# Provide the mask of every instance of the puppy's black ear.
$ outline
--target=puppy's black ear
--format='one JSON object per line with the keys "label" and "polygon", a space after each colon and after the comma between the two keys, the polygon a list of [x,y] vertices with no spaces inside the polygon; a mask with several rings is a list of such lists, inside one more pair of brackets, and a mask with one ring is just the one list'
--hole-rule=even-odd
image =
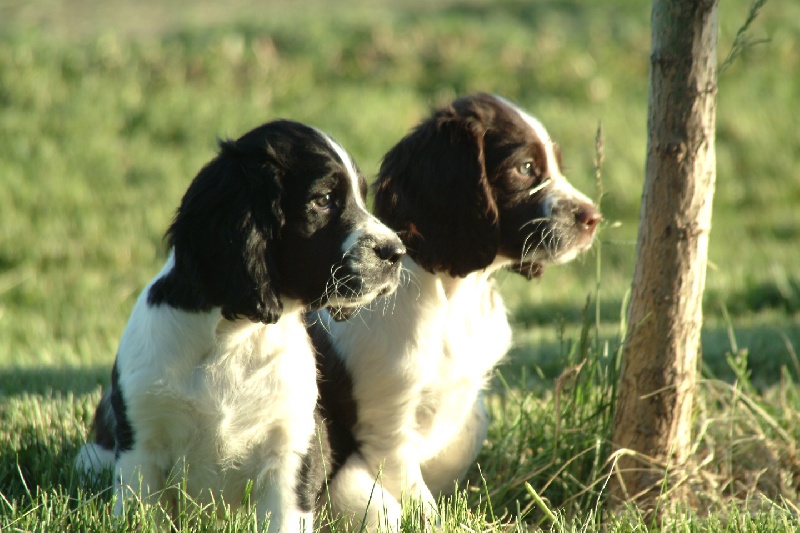
{"label": "puppy's black ear", "polygon": [[236,141],[220,141],[220,154],[204,167],[189,186],[167,235],[168,242],[174,250],[175,262],[172,279],[165,280],[174,297],[204,311],[219,305],[225,318],[246,317],[255,322],[274,323],[280,316],[283,308],[279,295],[279,280],[271,242],[278,237],[285,222],[281,206],[281,191],[278,168],[263,137],[257,139],[250,135]]}
{"label": "puppy's black ear", "polygon": [[485,170],[483,137],[485,129],[479,117],[459,115],[451,106],[437,112],[398,143],[384,157],[376,184],[375,213],[381,220],[399,233],[412,258],[429,271],[444,271],[456,277],[487,267],[494,259],[497,252],[498,219],[497,208]]}

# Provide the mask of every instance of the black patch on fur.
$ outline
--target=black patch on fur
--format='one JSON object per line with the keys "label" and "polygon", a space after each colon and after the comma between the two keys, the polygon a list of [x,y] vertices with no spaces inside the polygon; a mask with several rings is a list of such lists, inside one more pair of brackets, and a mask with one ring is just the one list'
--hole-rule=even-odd
{"label": "black patch on fur", "polygon": [[316,432],[312,437],[306,454],[303,456],[295,490],[300,510],[304,512],[311,512],[315,509],[320,498],[324,491],[327,472],[331,465],[331,450],[326,426],[320,411],[316,409],[314,415]]}
{"label": "black patch on fur", "polygon": [[357,404],[353,396],[353,388],[352,379],[341,360],[336,354],[327,333],[321,324],[315,322],[308,325],[308,331],[317,354],[318,385],[320,397],[319,405],[327,430],[330,445],[331,461],[328,473],[328,479],[332,478],[350,455],[358,450],[358,444],[353,434],[353,429],[358,419]]}
{"label": "black patch on fur", "polygon": [[127,410],[119,381],[119,373],[116,360],[112,369],[110,403],[114,414],[116,423],[115,432],[116,456],[119,457],[120,453],[132,449],[135,437],[133,429],[127,416]]}
{"label": "black patch on fur", "polygon": [[96,409],[92,426],[92,431],[94,435],[94,442],[98,445],[107,450],[114,451],[116,446],[116,428],[115,417],[111,403],[111,396],[113,389],[109,388],[104,394],[99,403]]}
{"label": "black patch on fur", "polygon": [[281,207],[280,171],[263,127],[252,131],[236,141],[221,141],[219,154],[202,169],[188,187],[166,236],[167,244],[174,249],[175,267],[152,285],[148,294],[148,304],[153,305],[166,304],[179,309],[205,312],[216,306],[221,307],[223,316],[228,319],[246,317],[256,322],[275,323],[283,310],[277,290],[278,283],[274,261],[268,249],[268,243],[278,236],[285,221]]}

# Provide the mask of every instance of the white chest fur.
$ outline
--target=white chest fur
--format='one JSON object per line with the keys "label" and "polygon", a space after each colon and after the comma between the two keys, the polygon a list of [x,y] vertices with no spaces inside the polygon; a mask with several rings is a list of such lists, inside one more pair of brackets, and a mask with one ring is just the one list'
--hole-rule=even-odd
{"label": "white chest fur", "polygon": [[166,306],[150,307],[143,296],[137,304],[122,339],[117,362],[123,394],[138,450],[148,455],[165,475],[186,473],[187,491],[202,502],[222,494],[228,502],[239,502],[247,482],[269,476],[285,461],[285,456],[306,453],[314,429],[313,412],[317,396],[313,353],[304,329],[299,309],[284,314],[276,325],[255,324],[246,320],[232,322],[223,319],[218,311],[207,313],[186,313]]}
{"label": "white chest fur", "polygon": [[441,313],[445,315],[442,350],[427,355],[438,364],[426,374],[417,411],[417,430],[423,439],[421,460],[434,455],[446,445],[463,424],[492,370],[511,346],[511,332],[504,304],[491,279],[489,272],[475,272],[464,278],[437,277],[435,281],[438,305]]}

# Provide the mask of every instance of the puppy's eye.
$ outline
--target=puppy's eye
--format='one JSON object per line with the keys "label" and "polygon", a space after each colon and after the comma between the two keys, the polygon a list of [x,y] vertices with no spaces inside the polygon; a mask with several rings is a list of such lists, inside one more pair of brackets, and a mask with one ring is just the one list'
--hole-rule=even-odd
{"label": "puppy's eye", "polygon": [[518,166],[516,170],[522,175],[526,177],[533,177],[535,173],[535,169],[533,164],[530,160]]}
{"label": "puppy's eye", "polygon": [[322,210],[326,210],[331,208],[333,204],[333,199],[331,193],[326,193],[328,194],[321,195],[317,197],[312,200],[313,205],[318,209]]}

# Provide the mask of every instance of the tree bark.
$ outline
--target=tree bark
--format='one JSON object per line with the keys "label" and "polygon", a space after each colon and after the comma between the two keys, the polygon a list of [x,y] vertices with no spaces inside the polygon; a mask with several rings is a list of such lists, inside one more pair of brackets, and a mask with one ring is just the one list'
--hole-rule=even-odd
{"label": "tree bark", "polygon": [[612,443],[618,453],[617,474],[612,478],[611,493],[616,502],[634,499],[646,507],[652,506],[667,487],[671,496],[680,496],[681,490],[672,491],[675,478],[687,459],[691,442],[691,417],[696,380],[702,320],[702,304],[716,170],[715,139],[717,8],[717,0],[653,0],[651,26],[652,34],[646,172],[637,245],[637,258],[628,311],[628,333],[623,350],[623,365],[616,406]]}

